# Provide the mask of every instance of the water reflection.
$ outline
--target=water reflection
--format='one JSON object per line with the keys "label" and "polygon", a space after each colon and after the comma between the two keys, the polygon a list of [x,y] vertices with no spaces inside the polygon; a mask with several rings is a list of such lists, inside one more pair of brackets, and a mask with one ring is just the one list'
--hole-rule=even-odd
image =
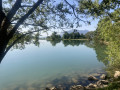
{"label": "water reflection", "polygon": [[92,41],[84,40],[61,40],[63,41],[59,40],[60,41],[47,41],[49,42],[53,45],[51,46],[57,46],[55,45],[61,42],[63,43],[65,47],[70,46],[75,46],[84,45],[90,48],[93,48],[95,51],[97,55],[98,56],[96,56],[99,61],[102,62],[107,66],[109,61],[107,60],[108,54],[105,52],[109,49],[107,49],[107,45],[106,45]]}
{"label": "water reflection", "polygon": [[[47,42],[50,42],[52,46],[56,46],[58,43],[62,42],[62,43],[65,47],[70,46],[75,46],[84,45],[90,48],[93,48],[95,51],[97,55],[98,56],[96,56],[99,61],[102,62],[107,66],[109,61],[107,60],[108,54],[105,52],[109,51],[107,48],[107,46],[103,44],[97,43],[93,41],[83,40],[51,40]],[[42,42],[38,39],[36,39],[32,37],[31,38],[29,37],[25,37],[23,41],[23,39],[17,43],[13,46],[12,50],[17,49],[21,49],[19,50],[25,49],[25,46],[29,44],[34,44],[34,45],[39,47],[40,46],[40,42]]]}
{"label": "water reflection", "polygon": [[107,47],[107,51],[105,52],[109,55],[105,58],[109,61],[109,65],[107,67],[107,73],[108,71],[110,75],[113,75],[115,71],[119,71],[120,69],[120,41],[116,42],[118,41],[113,41],[109,42],[109,45]]}
{"label": "water reflection", "polygon": [[47,42],[50,42],[52,46],[56,46],[57,44],[61,42],[60,38],[59,40],[51,40]]}
{"label": "water reflection", "polygon": [[86,42],[88,41],[82,40],[63,40],[62,43],[63,43],[65,47],[69,45],[73,46],[77,46],[82,45]]}
{"label": "water reflection", "polygon": [[[100,74],[98,73],[103,71],[98,69],[99,67],[96,69],[97,65],[98,67],[98,62],[95,61],[99,60],[98,61],[103,63],[107,66],[106,68],[112,72],[113,68],[118,69],[119,69],[120,61],[120,45],[115,43],[110,43],[107,47],[107,45],[100,44],[93,41],[89,41],[71,40],[66,40],[62,41],[58,40],[59,41],[47,41],[47,43],[50,42],[49,45],[51,47],[51,45],[54,46],[61,45],[60,47],[56,49],[57,48],[47,48],[45,52],[45,48],[46,48],[43,44],[44,48],[39,50],[38,49],[40,48],[38,48],[33,52],[38,52],[34,54],[29,54],[32,55],[34,55],[33,58],[30,56],[29,61],[27,57],[25,61],[22,61],[22,57],[19,61],[15,62],[16,66],[15,67],[17,66],[17,70],[15,71],[15,69],[12,71],[11,68],[12,67],[13,69],[13,65],[11,65],[7,64],[6,68],[10,66],[11,66],[10,69],[11,70],[7,69],[12,72],[17,71],[19,71],[19,75],[21,70],[24,75],[23,71],[26,67],[26,71],[24,72],[28,72],[32,74],[28,75],[27,76],[27,77],[31,75],[32,76],[33,71],[40,72],[40,73],[35,74],[36,77],[38,77],[35,82],[30,82],[30,85],[26,83],[26,84],[17,85],[13,87],[9,88],[9,90],[24,89],[22,90],[30,89],[34,89],[36,90],[47,87],[63,85],[61,86],[68,88],[72,85],[78,84],[85,85],[86,85],[91,82],[88,82],[87,80],[87,76],[83,75],[81,75],[82,73],[82,69],[80,68],[84,68],[83,71],[85,71],[87,74],[88,75],[92,73],[88,73],[86,69],[91,68],[93,69],[89,72]],[[31,40],[30,38],[26,38],[26,39],[21,41],[17,43],[13,46],[13,49],[23,49],[27,46],[25,45],[33,44],[33,42],[35,46],[40,46],[40,42],[41,42],[39,39],[31,37]],[[69,75],[63,75],[59,76],[60,74],[50,80],[50,79],[43,80],[46,81],[41,83],[39,79],[40,76],[43,71],[47,71],[42,75],[46,76],[52,73],[53,75],[52,71],[55,71],[54,74],[55,75],[59,70],[63,72],[64,69],[66,69],[65,74],[67,70],[68,72],[67,73],[71,72],[72,70],[76,72],[71,76]],[[97,53],[95,54],[93,52],[90,54],[88,53],[91,53],[87,51],[94,51]],[[72,52],[68,53],[70,48]],[[6,75],[10,75],[8,71]],[[68,47],[70,46],[77,46],[75,47]],[[49,60],[44,60],[44,58],[48,59]],[[81,50],[87,50],[85,52]],[[75,57],[72,57],[73,53]],[[59,55],[55,55],[58,54],[59,49]],[[97,56],[95,58],[94,54],[95,55]],[[79,49],[80,47],[81,49],[80,51]],[[38,58],[40,55],[40,59]],[[3,70],[4,72],[4,68],[2,68]],[[34,77],[32,81],[35,79]],[[64,44],[64,47],[63,45],[60,44]],[[21,77],[24,78],[25,76]],[[29,48],[30,50],[32,49],[30,48]],[[55,70],[52,69],[56,69],[56,71]],[[43,78],[43,76],[40,77]],[[53,51],[52,53],[50,52]],[[26,56],[28,53],[27,51],[27,53]],[[68,55],[67,57],[65,56]],[[90,56],[91,55],[92,55],[94,56]],[[87,57],[89,58],[84,58]],[[25,66],[23,65],[26,64]],[[21,68],[20,70],[18,69]],[[94,72],[91,71],[93,70]],[[46,56],[47,54],[47,58]],[[55,57],[55,61],[54,59]],[[29,70],[30,68],[30,72]]]}
{"label": "water reflection", "polygon": [[[34,38],[32,41],[31,39],[31,43],[24,41],[22,44],[18,43],[14,46],[15,48],[19,49],[19,44],[21,45],[25,45],[27,47],[23,52],[19,50],[16,50],[12,51],[9,53],[10,57],[6,57],[5,59],[6,59],[4,63],[2,63],[0,70],[1,76],[0,74],[0,79],[2,79],[0,83],[1,84],[0,89],[5,87],[10,90],[20,90],[18,89],[27,90],[32,89],[36,90],[41,89],[39,90],[44,90],[45,87],[57,86],[61,85],[64,87],[68,88],[72,85],[79,84],[83,85],[87,85],[89,83],[87,79],[87,75],[95,73],[99,74],[99,72],[104,72],[101,70],[104,65],[103,64],[98,62],[96,57],[96,53],[94,51],[97,45],[95,45],[93,41],[88,41],[72,40],[66,41],[68,40],[62,41],[43,41],[46,43],[40,45],[40,48],[37,48],[32,45],[27,46],[33,42],[34,42]],[[7,65],[6,66],[6,61],[8,61]],[[5,76],[9,78],[5,79]],[[54,49],[53,46],[56,46]],[[39,43],[42,41],[38,41]],[[60,43],[60,44],[57,43],[61,42]],[[101,52],[103,52],[102,49]],[[20,81],[19,82],[19,83],[16,82]],[[17,51],[18,53],[15,52]],[[13,57],[15,58],[10,58]]]}

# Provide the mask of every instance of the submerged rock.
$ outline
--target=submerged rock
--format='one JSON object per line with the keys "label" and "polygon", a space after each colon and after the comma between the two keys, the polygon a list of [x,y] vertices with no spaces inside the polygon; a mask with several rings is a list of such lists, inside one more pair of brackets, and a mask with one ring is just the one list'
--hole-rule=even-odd
{"label": "submerged rock", "polygon": [[70,90],[85,90],[85,88],[81,85],[74,85],[76,86],[72,86],[71,85]]}
{"label": "submerged rock", "polygon": [[94,81],[99,80],[97,78],[93,76],[89,76],[88,79],[90,81]]}
{"label": "submerged rock", "polygon": [[116,78],[116,79],[120,77],[120,71],[115,71],[114,78]]}
{"label": "submerged rock", "polygon": [[107,79],[107,75],[103,74],[100,76],[100,79],[105,80]]}
{"label": "submerged rock", "polygon": [[73,78],[72,77],[72,81],[75,83],[79,82],[78,81],[77,79]]}

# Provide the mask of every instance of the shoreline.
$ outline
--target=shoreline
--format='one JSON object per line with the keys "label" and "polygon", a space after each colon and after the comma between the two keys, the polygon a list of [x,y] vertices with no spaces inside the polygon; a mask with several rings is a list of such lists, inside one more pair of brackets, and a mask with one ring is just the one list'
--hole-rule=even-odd
{"label": "shoreline", "polygon": [[114,75],[115,76],[111,77],[105,73],[102,73],[98,76],[94,75],[90,75],[87,80],[89,83],[86,85],[79,84],[71,85],[69,88],[61,85],[55,86],[48,88],[50,87],[46,87],[46,89],[44,90],[114,90],[112,89],[119,90],[120,88],[120,71],[115,71]]}
{"label": "shoreline", "polygon": [[[67,40],[81,40],[79,41],[86,40],[87,41],[91,39],[57,39],[60,40],[64,40],[62,41]],[[52,41],[56,41],[58,40],[46,39],[45,40]]]}
{"label": "shoreline", "polygon": [[60,39],[63,40],[90,40],[88,39]]}

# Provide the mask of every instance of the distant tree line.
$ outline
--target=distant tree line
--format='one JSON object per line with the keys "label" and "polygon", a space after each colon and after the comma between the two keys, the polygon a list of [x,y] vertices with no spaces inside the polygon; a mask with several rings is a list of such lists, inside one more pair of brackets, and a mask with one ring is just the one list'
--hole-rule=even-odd
{"label": "distant tree line", "polygon": [[94,35],[94,31],[91,31],[85,34],[86,35],[82,34],[78,33],[80,32],[75,31],[71,33],[68,33],[67,31],[65,32],[64,33],[62,37],[61,36],[56,33],[58,32],[53,32],[52,35],[47,37],[47,40],[57,40],[64,39],[62,40],[67,39],[93,39]]}
{"label": "distant tree line", "polygon": [[58,33],[57,32],[53,32],[52,35],[47,37],[46,39],[49,40],[60,40],[61,38],[61,36],[56,34]]}
{"label": "distant tree line", "polygon": [[62,39],[85,39],[86,38],[85,35],[81,34],[78,32],[73,32],[71,33],[65,32],[63,35]]}

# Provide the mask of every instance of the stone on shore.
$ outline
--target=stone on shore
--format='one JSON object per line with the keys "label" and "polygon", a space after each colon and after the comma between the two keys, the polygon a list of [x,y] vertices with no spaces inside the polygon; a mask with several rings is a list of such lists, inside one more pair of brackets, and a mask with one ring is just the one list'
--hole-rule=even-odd
{"label": "stone on shore", "polygon": [[74,85],[76,86],[72,86],[71,85],[70,90],[84,90],[85,88],[81,85]]}
{"label": "stone on shore", "polygon": [[99,80],[97,78],[93,76],[89,76],[88,79],[90,81],[94,81]]}
{"label": "stone on shore", "polygon": [[95,84],[90,83],[87,87],[86,85],[86,89],[93,89],[97,88],[97,85]]}
{"label": "stone on shore", "polygon": [[96,81],[98,82],[96,83],[98,87],[102,88],[104,85],[108,85],[109,84],[108,80],[98,80],[100,81]]}
{"label": "stone on shore", "polygon": [[114,78],[116,78],[116,79],[120,77],[120,71],[115,71]]}
{"label": "stone on shore", "polygon": [[107,79],[107,75],[103,74],[100,76],[100,79],[105,80]]}

